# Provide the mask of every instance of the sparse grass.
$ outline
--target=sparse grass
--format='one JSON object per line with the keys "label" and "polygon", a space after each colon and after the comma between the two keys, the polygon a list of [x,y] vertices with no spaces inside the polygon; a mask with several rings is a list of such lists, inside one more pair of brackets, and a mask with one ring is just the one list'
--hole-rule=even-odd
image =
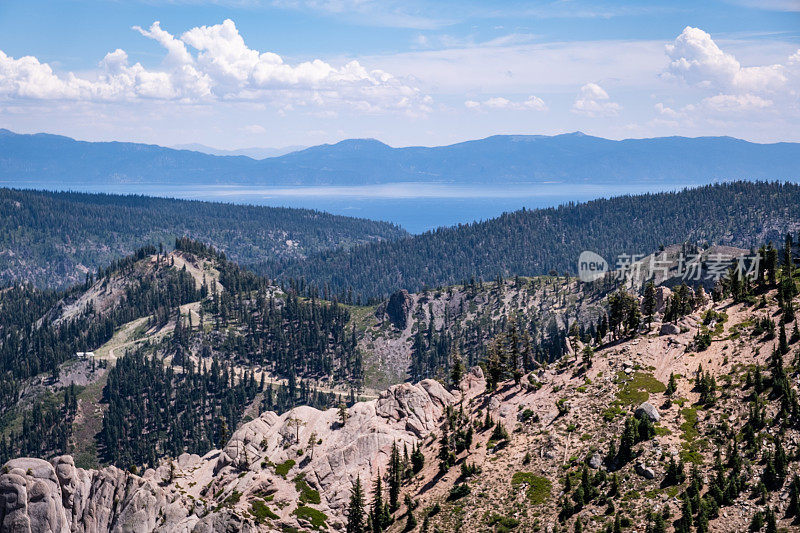
{"label": "sparse grass", "polygon": [[503,516],[496,513],[491,513],[487,519],[487,525],[494,528],[495,533],[505,533],[515,528],[519,525],[519,520],[512,517]]}
{"label": "sparse grass", "polygon": [[697,428],[698,415],[696,408],[688,407],[680,410],[681,415],[685,421],[679,426],[682,432],[681,436],[683,449],[680,453],[681,458],[686,462],[690,462],[696,464],[703,464],[703,458],[700,452],[700,448],[706,441],[699,439],[699,432]]}
{"label": "sparse grass", "polygon": [[648,400],[651,393],[652,394],[662,393],[666,390],[666,386],[655,378],[652,374],[643,372],[635,372],[630,376],[626,375],[625,372],[618,372],[616,381],[620,386],[617,396],[623,404],[632,405],[637,405]]}
{"label": "sparse grass", "polygon": [[623,415],[625,411],[620,407],[620,400],[615,400],[610,406],[603,411],[602,415],[604,420],[609,422],[613,420],[617,416]]}
{"label": "sparse grass", "polygon": [[299,475],[294,478],[294,480],[296,489],[300,495],[300,502],[303,503],[319,504],[321,500],[319,492],[311,488],[305,480],[303,476]]}
{"label": "sparse grass", "polygon": [[544,503],[550,497],[552,489],[552,482],[548,479],[529,472],[517,472],[512,477],[511,481],[512,487],[516,488],[523,484],[527,485],[526,495],[532,505],[538,505]]}
{"label": "sparse grass", "polygon": [[275,474],[279,475],[285,479],[288,473],[295,464],[296,464],[294,460],[290,459],[283,463],[275,465]]}
{"label": "sparse grass", "polygon": [[314,529],[319,530],[327,529],[327,525],[326,522],[328,518],[326,514],[320,511],[304,505],[299,505],[293,512],[299,519],[303,519],[309,522]]}
{"label": "sparse grass", "polygon": [[277,514],[270,510],[264,501],[260,499],[251,502],[251,508],[250,512],[258,524],[264,523],[268,519],[274,520],[280,518]]}
{"label": "sparse grass", "polygon": [[655,427],[655,432],[657,436],[666,436],[671,434],[672,432],[667,428],[659,425]]}
{"label": "sparse grass", "polygon": [[227,507],[233,507],[239,502],[241,497],[241,493],[237,490],[233,490],[231,494],[229,495],[217,506],[217,510]]}

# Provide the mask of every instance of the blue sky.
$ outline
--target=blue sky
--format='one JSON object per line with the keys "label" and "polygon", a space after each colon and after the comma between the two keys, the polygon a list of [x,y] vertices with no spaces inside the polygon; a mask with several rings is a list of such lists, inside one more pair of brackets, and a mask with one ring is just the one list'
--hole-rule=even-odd
{"label": "blue sky", "polygon": [[88,140],[126,140],[171,145],[197,142],[221,148],[320,144],[350,137],[374,137],[393,145],[439,145],[501,133],[552,134],[576,130],[612,138],[676,135],[730,135],[761,142],[800,141],[800,0],[669,2],[605,2],[574,0],[543,2],[437,2],[352,0],[90,1],[1,0],[0,5],[0,126],[22,132],[48,131]]}

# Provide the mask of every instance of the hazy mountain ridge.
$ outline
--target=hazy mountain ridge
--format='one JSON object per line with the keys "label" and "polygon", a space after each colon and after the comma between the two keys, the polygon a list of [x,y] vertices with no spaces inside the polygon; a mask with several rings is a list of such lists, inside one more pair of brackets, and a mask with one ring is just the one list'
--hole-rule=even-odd
{"label": "hazy mountain ridge", "polygon": [[189,143],[191,144],[176,145],[168,148],[179,150],[186,150],[220,156],[245,156],[254,159],[259,160],[271,157],[276,157],[307,148],[307,146],[297,145],[282,147],[254,147],[228,150],[216,148],[197,143]]}
{"label": "hazy mountain ridge", "polygon": [[314,185],[362,185],[398,182],[438,182],[468,184],[525,183],[551,181],[583,183],[644,182],[685,185],[736,179],[773,179],[796,180],[800,178],[800,143],[758,144],[727,137],[629,139],[618,141],[589,136],[579,132],[554,136],[516,135],[495,136],[446,146],[393,148],[373,139],[352,139],[308,148],[277,157],[257,160],[242,156],[217,156],[153,145],[119,142],[85,142],[50,134],[22,135],[0,129],[0,179],[16,185],[84,185],[98,182],[165,184]]}

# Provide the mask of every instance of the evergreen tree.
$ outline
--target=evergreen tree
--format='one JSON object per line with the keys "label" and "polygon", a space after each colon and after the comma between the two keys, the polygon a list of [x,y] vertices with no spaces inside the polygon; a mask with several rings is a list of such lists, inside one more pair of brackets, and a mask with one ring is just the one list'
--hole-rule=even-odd
{"label": "evergreen tree", "polygon": [[389,468],[388,467],[389,497],[388,504],[390,513],[394,513],[398,509],[400,492],[402,477],[400,457],[399,451],[395,443],[393,443],[390,455]]}
{"label": "evergreen tree", "polygon": [[359,476],[351,489],[351,495],[347,512],[347,520],[346,533],[366,533],[365,516],[365,506],[364,495],[360,477]]}
{"label": "evergreen tree", "polygon": [[649,281],[645,287],[644,295],[642,305],[642,311],[647,321],[648,328],[650,327],[655,310],[656,301],[654,281]]}

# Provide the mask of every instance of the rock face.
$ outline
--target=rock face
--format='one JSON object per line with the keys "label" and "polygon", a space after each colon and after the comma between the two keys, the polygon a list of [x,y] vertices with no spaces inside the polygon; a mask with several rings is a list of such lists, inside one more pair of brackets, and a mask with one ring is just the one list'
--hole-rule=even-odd
{"label": "rock face", "polygon": [[[269,411],[238,429],[216,460],[213,469],[215,490],[229,476],[250,481],[240,484],[239,491],[246,495],[252,486],[267,485],[276,492],[275,499],[296,500],[293,483],[287,484],[282,476],[273,476],[271,470],[262,468],[262,457],[277,465],[295,461],[286,478],[304,477],[310,486],[321,493],[322,501],[317,508],[328,514],[341,515],[347,503],[352,484],[359,476],[363,481],[375,478],[379,470],[384,471],[392,445],[409,449],[438,427],[446,407],[455,403],[458,397],[433,380],[425,380],[415,385],[404,383],[385,390],[377,400],[355,404],[349,411],[346,423],[342,427],[335,409],[322,411],[303,405],[281,416]],[[311,439],[317,443],[312,450],[308,445]]]}
{"label": "rock face", "polygon": [[667,302],[668,302],[671,296],[672,292],[668,287],[664,286],[658,286],[655,290],[655,313],[662,314],[665,312]]}
{"label": "rock face", "polygon": [[[281,415],[269,411],[240,427],[222,450],[213,450],[203,457],[187,454],[138,476],[110,466],[96,471],[76,468],[71,456],[58,457],[51,462],[26,458],[10,460],[0,471],[0,531],[14,533],[176,532],[187,533],[214,533],[222,531],[271,531],[289,528],[305,529],[301,519],[294,513],[300,501],[301,479],[309,490],[318,491],[320,500],[313,506],[325,516],[329,530],[343,530],[346,519],[344,513],[355,478],[368,485],[378,472],[385,472],[393,443],[409,451],[440,426],[447,406],[457,403],[463,394],[469,397],[486,389],[481,369],[474,369],[465,376],[461,392],[450,393],[437,381],[426,380],[414,385],[406,383],[389,388],[375,400],[358,403],[348,410],[347,422],[342,426],[337,408],[321,411],[304,405]],[[277,504],[270,509],[279,517],[266,522],[257,522],[250,513],[250,502],[266,495]]]}
{"label": "rock face", "polygon": [[643,402],[635,411],[635,416],[640,419],[647,417],[654,423],[659,422],[661,418],[658,409],[654,406],[648,402]]}
{"label": "rock face", "polygon": [[407,290],[401,290],[392,294],[387,302],[384,310],[390,321],[400,330],[405,330],[407,326],[408,317],[412,309],[413,301]]}
{"label": "rock face", "polygon": [[189,530],[191,525],[199,520],[196,516],[186,524],[183,520],[188,514],[183,502],[173,506],[183,511],[176,513],[170,509],[170,491],[150,481],[112,467],[96,470],[76,469],[70,455],[55,458],[51,463],[40,459],[22,458],[9,461],[3,468],[4,473],[0,478],[0,530],[18,533],[53,532],[51,533],[118,531],[131,532]]}

